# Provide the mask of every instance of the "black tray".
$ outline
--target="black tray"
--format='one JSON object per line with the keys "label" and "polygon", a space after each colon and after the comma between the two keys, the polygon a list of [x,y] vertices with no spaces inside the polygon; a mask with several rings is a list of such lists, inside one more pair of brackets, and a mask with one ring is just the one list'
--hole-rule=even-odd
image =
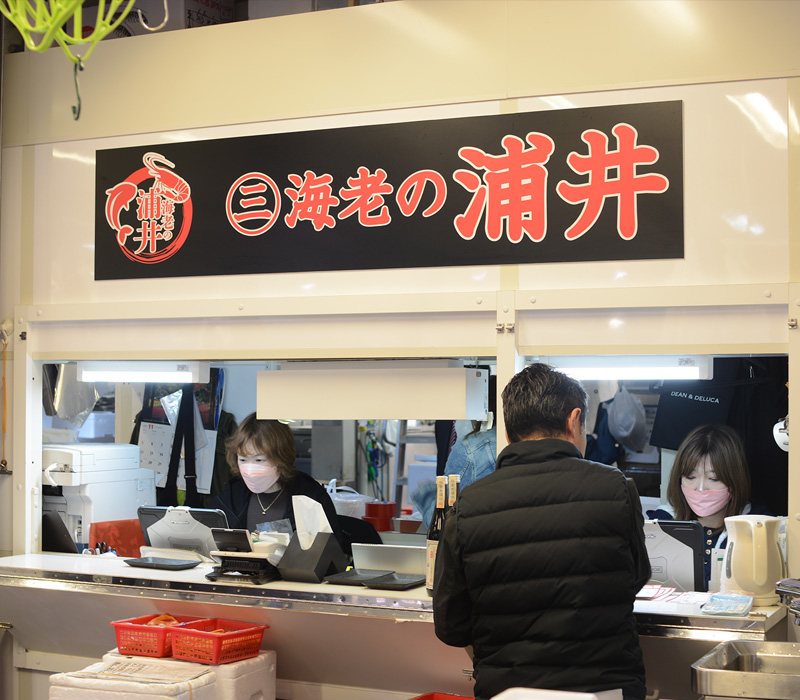
{"label": "black tray", "polygon": [[421,585],[425,582],[425,576],[414,574],[398,574],[393,572],[386,575],[361,581],[363,585],[369,588],[391,590],[404,590]]}
{"label": "black tray", "polygon": [[324,580],[333,584],[361,586],[363,582],[377,578],[381,578],[394,573],[394,572],[387,570],[357,569],[352,569],[344,572],[337,573],[324,577]]}
{"label": "black tray", "polygon": [[124,559],[125,563],[135,567],[159,569],[172,570],[180,570],[194,568],[201,562],[197,560],[174,559],[155,557],[142,557],[138,558]]}

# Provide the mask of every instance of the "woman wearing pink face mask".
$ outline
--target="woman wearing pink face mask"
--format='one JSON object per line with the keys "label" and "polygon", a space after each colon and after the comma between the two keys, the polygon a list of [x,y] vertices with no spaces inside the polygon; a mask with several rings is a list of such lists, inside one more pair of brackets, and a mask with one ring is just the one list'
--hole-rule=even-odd
{"label": "woman wearing pink face mask", "polygon": [[727,541],[724,519],[729,516],[752,513],[765,514],[764,510],[750,505],[750,477],[743,443],[736,431],[725,425],[703,425],[692,430],[682,442],[677,452],[667,488],[667,498],[674,512],[670,513],[663,508],[646,513],[649,519],[697,520],[703,525],[705,539],[704,562],[706,586],[710,577],[711,552],[715,548],[726,548]]}
{"label": "woman wearing pink face mask", "polygon": [[230,528],[255,531],[260,523],[288,519],[295,530],[296,526],[291,496],[299,495],[308,496],[321,504],[337,540],[341,543],[341,533],[334,505],[325,488],[309,475],[296,469],[295,464],[296,456],[293,431],[287,425],[276,420],[259,420],[254,413],[246,417],[226,443],[227,457],[233,476],[223,490],[212,502],[209,507],[224,510]]}

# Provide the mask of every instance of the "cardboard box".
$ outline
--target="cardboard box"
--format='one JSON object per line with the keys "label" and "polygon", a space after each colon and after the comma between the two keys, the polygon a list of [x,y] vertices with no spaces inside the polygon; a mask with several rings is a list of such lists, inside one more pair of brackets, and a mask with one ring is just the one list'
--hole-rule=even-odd
{"label": "cardboard box", "polygon": [[393,518],[393,525],[396,532],[417,534],[422,526],[422,521],[418,519],[402,518]]}

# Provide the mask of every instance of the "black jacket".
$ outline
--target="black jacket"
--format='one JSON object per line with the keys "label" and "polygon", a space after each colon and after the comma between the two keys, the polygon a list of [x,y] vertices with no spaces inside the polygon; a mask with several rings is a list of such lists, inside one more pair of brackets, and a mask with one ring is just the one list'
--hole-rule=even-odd
{"label": "black jacket", "polygon": [[[299,495],[308,496],[321,504],[337,540],[342,544],[342,538],[338,518],[332,500],[323,486],[309,475],[297,470],[292,480],[284,487],[289,497],[286,510],[281,519],[290,519],[293,529],[297,529],[292,504],[291,496]],[[227,517],[229,528],[238,529],[246,529],[248,505],[252,494],[240,475],[235,475],[228,483],[222,492],[210,503],[209,507],[223,510]]]}
{"label": "black jacket", "polygon": [[499,455],[496,471],[461,491],[455,510],[447,517],[436,560],[433,604],[436,635],[450,646],[474,646],[475,698],[489,698],[512,686],[587,692],[621,688],[625,696],[645,698],[644,670],[633,611],[634,596],[651,575],[642,528],[643,518],[636,487],[616,468],[582,459],[577,446],[563,440],[547,439],[512,443]]}

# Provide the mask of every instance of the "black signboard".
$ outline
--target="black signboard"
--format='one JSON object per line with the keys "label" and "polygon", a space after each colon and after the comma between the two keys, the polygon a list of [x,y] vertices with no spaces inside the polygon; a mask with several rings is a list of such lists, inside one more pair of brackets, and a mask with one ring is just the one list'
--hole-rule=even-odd
{"label": "black signboard", "polygon": [[103,150],[96,157],[95,274],[96,280],[283,272],[678,258],[683,256],[683,171],[682,102],[672,101],[317,130]]}

